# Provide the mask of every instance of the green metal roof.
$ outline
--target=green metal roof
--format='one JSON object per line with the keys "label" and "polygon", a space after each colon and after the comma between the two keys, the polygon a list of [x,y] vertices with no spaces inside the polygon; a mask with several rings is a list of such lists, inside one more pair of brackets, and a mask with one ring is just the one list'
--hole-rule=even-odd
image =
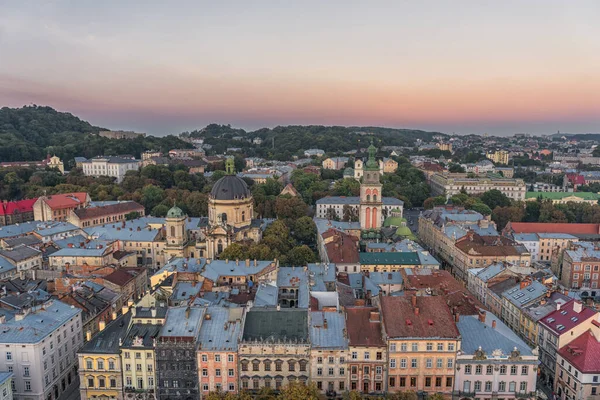
{"label": "green metal roof", "polygon": [[536,198],[540,197],[543,199],[559,200],[568,197],[574,196],[580,198],[584,200],[596,200],[600,199],[600,194],[595,193],[591,192],[526,192],[526,199],[532,198]]}
{"label": "green metal roof", "polygon": [[416,252],[366,252],[359,254],[361,265],[420,265],[420,260]]}

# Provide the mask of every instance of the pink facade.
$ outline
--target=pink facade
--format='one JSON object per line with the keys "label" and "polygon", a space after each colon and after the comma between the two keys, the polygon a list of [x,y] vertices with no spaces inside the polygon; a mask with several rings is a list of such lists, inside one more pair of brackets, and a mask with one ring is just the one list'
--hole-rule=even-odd
{"label": "pink facade", "polygon": [[198,368],[200,388],[203,397],[210,392],[220,390],[224,392],[232,392],[236,393],[238,390],[237,384],[238,380],[237,371],[237,353],[230,351],[204,351],[200,350],[198,353]]}

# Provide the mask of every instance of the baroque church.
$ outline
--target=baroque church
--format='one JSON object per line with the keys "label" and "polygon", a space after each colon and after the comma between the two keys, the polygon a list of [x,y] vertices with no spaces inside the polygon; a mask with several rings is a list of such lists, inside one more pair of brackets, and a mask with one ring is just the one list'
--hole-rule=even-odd
{"label": "baroque church", "polygon": [[179,207],[174,206],[168,211],[166,219],[166,240],[165,251],[167,258],[176,257],[198,257],[216,259],[231,243],[248,241],[259,242],[262,238],[263,231],[271,221],[264,219],[254,219],[254,209],[253,196],[245,181],[235,175],[234,159],[228,158],[226,162],[226,175],[215,183],[208,198],[208,218],[201,218],[197,229],[190,229],[187,224],[189,218]]}

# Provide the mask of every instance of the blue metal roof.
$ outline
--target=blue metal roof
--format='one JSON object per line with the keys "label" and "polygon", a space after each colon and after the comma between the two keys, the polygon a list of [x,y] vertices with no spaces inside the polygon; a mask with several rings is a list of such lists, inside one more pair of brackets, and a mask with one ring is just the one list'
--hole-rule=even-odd
{"label": "blue metal roof", "polygon": [[201,326],[198,340],[200,344],[200,351],[204,350],[237,351],[242,325],[243,308],[234,308],[215,306],[211,306],[206,309],[206,315],[210,316],[209,320],[206,316]]}
{"label": "blue metal roof", "polygon": [[54,300],[43,307],[37,307],[21,320],[17,321],[16,318],[6,322],[0,326],[0,343],[37,343],[52,333],[59,327],[82,312],[80,309],[68,305],[57,300]]}
{"label": "blue metal roof", "polygon": [[[522,340],[496,316],[490,313],[486,313],[486,323],[479,321],[478,316],[461,316],[459,322],[456,324],[462,338],[461,347],[462,352],[468,354],[474,354],[480,347],[488,356],[498,349],[502,351],[505,355],[509,355],[513,351],[515,347],[520,351],[522,356],[530,356],[534,354],[526,343]],[[496,321],[496,328],[492,328],[492,321]]]}
{"label": "blue metal roof", "polygon": [[[310,337],[313,350],[314,349],[348,349],[348,341],[344,334],[345,326],[345,317],[343,313],[335,312],[330,312],[314,311],[310,313]],[[325,319],[327,322],[327,327],[325,327]]]}

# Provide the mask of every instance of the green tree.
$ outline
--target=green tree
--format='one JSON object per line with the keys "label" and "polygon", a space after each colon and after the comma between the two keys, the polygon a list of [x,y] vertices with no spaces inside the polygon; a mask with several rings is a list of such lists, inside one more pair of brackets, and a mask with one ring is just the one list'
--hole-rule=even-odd
{"label": "green tree", "polygon": [[160,204],[152,208],[150,215],[154,217],[164,217],[166,216],[169,209],[168,205]]}
{"label": "green tree", "polygon": [[224,260],[243,260],[248,259],[248,252],[245,246],[239,243],[232,243],[224,249],[219,255],[219,259]]}
{"label": "green tree", "polygon": [[299,218],[293,222],[293,237],[299,242],[306,245],[311,246],[316,243],[317,228],[312,218],[304,216]]}
{"label": "green tree", "polygon": [[294,247],[287,253],[286,258],[286,264],[293,266],[304,266],[310,263],[316,262],[316,258],[315,254],[309,247],[304,245]]}
{"label": "green tree", "polygon": [[275,210],[277,218],[286,219],[290,219],[294,220],[302,217],[307,215],[308,207],[300,197],[295,197],[288,195],[284,195],[282,196],[278,196],[275,201]]}
{"label": "green tree", "polygon": [[496,223],[499,230],[503,229],[509,221],[516,222],[522,221],[525,215],[525,210],[520,206],[510,206],[508,207],[496,207],[493,211],[492,218]]}
{"label": "green tree", "polygon": [[283,388],[280,393],[278,397],[279,400],[319,400],[320,398],[319,393],[314,382],[307,384],[297,381],[293,381]]}
{"label": "green tree", "polygon": [[492,189],[482,194],[481,201],[493,210],[497,207],[507,207],[511,205],[510,199],[500,191],[496,189]]}
{"label": "green tree", "polygon": [[142,190],[141,202],[144,206],[146,210],[151,210],[159,204],[164,200],[165,196],[163,189],[153,185],[146,185]]}
{"label": "green tree", "polygon": [[432,209],[433,207],[446,204],[446,200],[444,196],[438,196],[436,197],[431,197],[426,199],[423,203],[423,207],[426,209]]}
{"label": "green tree", "polygon": [[474,203],[469,205],[467,208],[480,213],[481,214],[485,216],[488,216],[492,214],[492,210],[485,204],[480,202],[476,202]]}

